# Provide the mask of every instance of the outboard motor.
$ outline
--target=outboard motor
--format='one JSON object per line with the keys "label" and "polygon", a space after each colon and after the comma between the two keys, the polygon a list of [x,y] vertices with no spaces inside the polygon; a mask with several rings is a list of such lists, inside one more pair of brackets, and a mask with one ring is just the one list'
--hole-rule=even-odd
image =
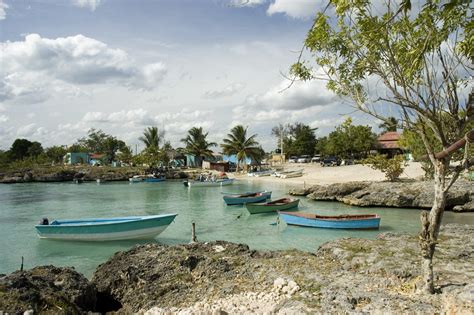
{"label": "outboard motor", "polygon": [[49,221],[48,218],[44,217],[46,218],[42,218],[39,223],[41,224],[39,225],[49,225]]}

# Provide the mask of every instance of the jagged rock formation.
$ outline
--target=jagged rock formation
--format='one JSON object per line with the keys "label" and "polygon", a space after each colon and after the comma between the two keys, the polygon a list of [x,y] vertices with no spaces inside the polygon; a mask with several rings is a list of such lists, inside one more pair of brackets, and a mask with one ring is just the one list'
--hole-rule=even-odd
{"label": "jagged rock formation", "polygon": [[40,314],[103,312],[155,314],[249,313],[282,313],[291,314],[314,313],[473,313],[472,294],[474,287],[474,272],[472,268],[474,253],[474,226],[450,224],[442,227],[434,262],[438,294],[432,295],[420,294],[415,291],[421,279],[418,238],[412,235],[388,233],[381,234],[374,240],[349,238],[328,242],[312,253],[295,250],[275,251],[268,252],[251,250],[245,245],[221,241],[171,246],[152,244],[137,246],[125,252],[119,252],[97,268],[91,282],[69,268],[37,267],[28,271],[14,273],[0,278],[0,311],[21,312],[32,310]]}
{"label": "jagged rock formation", "polygon": [[[305,189],[295,189],[290,191],[290,194],[302,196],[305,195],[312,200],[339,201],[349,205],[360,206],[379,206],[409,208],[419,208],[428,209],[432,207],[434,192],[433,183],[428,181],[408,181],[406,182],[359,182],[337,183],[326,186],[318,185]],[[458,180],[451,188],[448,193],[446,209],[457,211],[474,211],[474,182],[462,180]]]}
{"label": "jagged rock formation", "polygon": [[81,274],[70,268],[60,268],[52,266],[41,266],[25,271],[17,271],[7,276],[0,277],[0,313],[16,314],[31,310],[36,314],[80,314],[89,311],[93,311],[96,307],[97,294],[95,286],[91,283]]}

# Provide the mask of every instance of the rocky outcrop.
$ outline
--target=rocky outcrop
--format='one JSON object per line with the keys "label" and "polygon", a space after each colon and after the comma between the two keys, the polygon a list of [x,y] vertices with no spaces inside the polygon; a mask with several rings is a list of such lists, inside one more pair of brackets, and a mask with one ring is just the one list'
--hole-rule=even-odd
{"label": "rocky outcrop", "polygon": [[185,314],[196,314],[200,312],[253,313],[291,312],[295,313],[335,313],[362,312],[399,313],[409,310],[414,313],[427,313],[450,312],[455,308],[457,312],[468,312],[473,310],[469,294],[474,278],[470,262],[474,254],[474,226],[447,225],[443,228],[435,258],[435,269],[439,294],[433,296],[415,293],[421,279],[418,240],[416,236],[388,233],[379,235],[378,240],[356,239],[342,239],[324,244],[315,254],[293,250],[272,252],[252,251],[247,246],[223,242],[183,245],[170,247],[154,244],[136,247],[127,252],[119,253],[97,269],[92,279],[100,292],[111,297],[121,304],[123,313],[138,312],[149,314],[165,314],[169,312]]}
{"label": "rocky outcrop", "polygon": [[222,314],[279,313],[292,314],[315,313],[453,313],[472,314],[474,310],[472,303],[474,276],[472,265],[474,254],[474,226],[450,224],[442,227],[434,259],[437,295],[429,295],[417,293],[421,278],[418,238],[412,235],[388,233],[381,234],[374,240],[349,238],[328,242],[312,253],[293,250],[267,252],[251,250],[245,245],[220,241],[171,246],[152,244],[137,246],[125,252],[116,253],[110,260],[98,267],[90,282],[69,268],[39,267],[0,278],[0,311],[16,313],[31,310],[41,314],[101,312],[114,311],[120,314],[128,314],[136,312],[143,314]]}
{"label": "rocky outcrop", "polygon": [[[48,168],[29,169],[8,173],[0,173],[0,183],[16,183],[39,182],[61,182],[77,180],[82,181],[95,181],[99,179],[106,181],[128,181],[129,178],[140,173],[144,173],[145,169],[121,167],[117,168],[97,167],[66,167],[62,168],[54,167]],[[171,170],[165,173],[166,179],[181,179],[188,178],[188,173],[177,170]]]}
{"label": "rocky outcrop", "polygon": [[82,275],[70,268],[60,268],[52,266],[40,266],[27,271],[18,271],[6,276],[0,278],[0,313],[6,313],[13,314],[25,312],[30,310],[35,314],[79,314],[94,310],[96,306],[96,298],[97,296],[95,287]]}
{"label": "rocky outcrop", "polygon": [[[364,207],[369,206],[399,207],[404,208],[421,208],[428,209],[432,207],[434,192],[433,183],[428,181],[413,181],[409,182],[357,182],[339,183],[326,186],[316,185],[306,190],[308,198],[313,200],[338,201],[351,205]],[[458,211],[474,211],[474,182],[462,180],[458,180],[451,188],[448,194],[446,208]],[[289,193],[300,195],[301,190],[296,190]]]}

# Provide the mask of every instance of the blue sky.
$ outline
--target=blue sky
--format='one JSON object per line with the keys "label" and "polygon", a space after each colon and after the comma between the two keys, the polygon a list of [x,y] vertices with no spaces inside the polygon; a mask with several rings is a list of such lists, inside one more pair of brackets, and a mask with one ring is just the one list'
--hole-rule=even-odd
{"label": "blue sky", "polygon": [[[281,93],[288,84],[282,75],[297,58],[295,51],[299,50],[313,17],[323,4],[322,0],[209,0],[189,1],[101,0],[54,0],[22,1],[0,0],[0,149],[8,149],[15,138],[25,138],[41,142],[45,146],[71,144],[86,134],[89,128],[101,129],[122,139],[134,147],[146,126],[156,125],[166,130],[166,138],[175,146],[180,146],[187,130],[194,126],[202,126],[209,134],[210,139],[219,143],[234,124],[248,125],[251,133],[255,132],[266,150],[273,150],[276,142],[270,134],[271,128],[279,123],[303,122],[319,128],[316,135],[326,135],[353,110],[325,89],[324,82],[299,83]],[[356,115],[355,122],[377,126],[377,122],[363,115]]]}

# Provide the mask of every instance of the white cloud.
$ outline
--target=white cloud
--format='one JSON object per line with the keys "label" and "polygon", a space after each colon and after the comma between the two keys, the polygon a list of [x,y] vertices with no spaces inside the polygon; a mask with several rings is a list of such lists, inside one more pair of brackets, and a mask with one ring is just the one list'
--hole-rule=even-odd
{"label": "white cloud", "polygon": [[264,3],[268,1],[266,0],[231,0],[231,5],[235,7],[251,7],[259,5]]}
{"label": "white cloud", "polygon": [[248,97],[244,104],[247,107],[258,108],[263,110],[276,109],[299,110],[316,106],[324,106],[332,104],[336,101],[336,96],[325,88],[325,82],[316,80],[304,82],[297,81],[288,89],[289,82],[285,80],[275,87],[260,95],[252,95]]}
{"label": "white cloud", "polygon": [[0,115],[0,122],[7,122],[9,119],[9,117],[5,115]]}
{"label": "white cloud", "polygon": [[95,11],[96,8],[100,5],[102,1],[100,0],[73,0],[73,5],[74,5],[78,7],[90,9],[91,11]]}
{"label": "white cloud", "polygon": [[2,20],[6,19],[6,9],[10,8],[9,7],[3,0],[0,0],[0,20]]}
{"label": "white cloud", "polygon": [[18,136],[26,137],[30,137],[34,135],[37,130],[36,124],[34,123],[32,123],[18,128],[17,133]]}
{"label": "white cloud", "polygon": [[123,50],[110,48],[104,43],[97,40],[80,35],[53,39],[43,38],[37,34],[31,34],[26,36],[24,41],[0,43],[0,49],[2,53],[2,69],[0,69],[0,100],[23,99],[25,103],[33,103],[43,101],[49,97],[52,91],[67,91],[72,95],[77,95],[81,93],[78,86],[96,84],[111,84],[125,86],[138,89],[155,89],[167,73],[164,63],[156,63],[139,65]]}
{"label": "white cloud", "polygon": [[203,98],[212,99],[214,99],[233,95],[239,92],[244,89],[245,85],[241,83],[234,83],[230,85],[229,85],[222,89],[218,90],[207,91],[203,94]]}
{"label": "white cloud", "polygon": [[268,15],[272,15],[277,13],[281,13],[293,18],[307,19],[315,16],[318,9],[320,10],[323,9],[326,4],[326,1],[316,0],[276,0],[268,6],[270,7],[266,10]]}

